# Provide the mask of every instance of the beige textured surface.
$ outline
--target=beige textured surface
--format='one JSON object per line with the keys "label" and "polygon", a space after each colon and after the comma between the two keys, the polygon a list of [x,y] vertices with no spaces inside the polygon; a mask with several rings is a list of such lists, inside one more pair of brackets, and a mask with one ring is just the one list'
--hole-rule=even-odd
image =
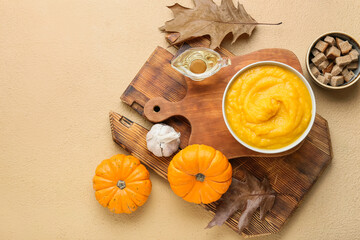
{"label": "beige textured surface", "polygon": [[[95,167],[103,159],[124,151],[112,141],[108,119],[108,111],[114,110],[148,126],[134,111],[120,102],[119,97],[156,46],[167,46],[163,35],[156,29],[166,20],[170,19],[173,14],[164,6],[172,4],[176,1],[120,0],[0,0],[0,194],[0,239],[196,239],[236,239],[241,238],[226,226],[203,230],[211,217],[206,211],[175,196],[166,182],[151,171],[153,190],[148,202],[132,215],[113,215],[96,202],[91,182]],[[360,93],[358,84],[351,89],[340,92],[331,92],[319,88],[312,84],[317,100],[317,111],[329,121],[335,159],[305,199],[301,206],[279,234],[257,239],[360,239],[358,231],[360,219],[359,189],[360,179],[360,126]],[[308,45],[319,35],[329,30],[343,30],[360,40],[359,15],[360,4],[359,0],[277,1],[247,0],[242,2],[255,19],[262,22],[283,21],[283,26],[259,26],[250,39],[244,37],[231,46],[229,38],[223,45],[236,54],[242,54],[262,48],[273,47],[287,48],[295,52],[303,64]],[[192,0],[181,0],[182,5],[192,6]]]}

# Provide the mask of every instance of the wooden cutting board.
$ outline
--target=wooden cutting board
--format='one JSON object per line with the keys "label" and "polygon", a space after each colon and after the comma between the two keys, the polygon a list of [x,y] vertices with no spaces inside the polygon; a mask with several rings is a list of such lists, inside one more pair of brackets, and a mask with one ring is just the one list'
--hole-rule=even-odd
{"label": "wooden cutting board", "polygon": [[[250,226],[241,233],[245,236],[258,236],[278,232],[299,205],[305,195],[313,185],[330,162],[332,157],[331,143],[327,121],[318,114],[312,129],[299,150],[289,155],[278,157],[245,157],[232,159],[231,163],[236,174],[238,169],[243,169],[248,171],[259,179],[267,177],[273,189],[279,194],[271,211],[263,222],[259,218],[259,213],[256,213],[251,221]],[[174,55],[159,46],[152,54],[123,94],[120,99],[129,105],[144,117],[144,106],[150,99],[161,97],[171,102],[179,102],[186,96],[188,88],[187,81],[184,76],[171,68],[170,62]],[[148,130],[117,113],[110,113],[111,128],[114,141],[133,155],[139,158],[142,162],[161,176],[167,178],[167,167],[172,158],[158,158],[146,149],[146,134]],[[181,149],[188,145],[191,131],[191,126],[188,120],[181,116],[174,116],[163,122],[172,126],[181,133]],[[242,213],[237,212],[225,223],[236,232],[239,217]],[[192,46],[209,46],[209,40],[205,38],[198,38],[187,42]],[[203,206],[212,213],[216,212],[217,202]],[[223,56],[232,56],[234,55],[222,47],[216,50]],[[176,35],[171,35],[167,37],[170,42],[176,39]],[[297,60],[298,66],[293,65],[296,69],[301,70],[300,64]]]}
{"label": "wooden cutting board", "polygon": [[[301,148],[294,153],[283,157],[246,157],[230,160],[233,168],[234,178],[241,179],[237,173],[242,170],[248,171],[260,180],[265,177],[269,179],[272,188],[276,191],[277,195],[273,208],[266,216],[264,221],[260,220],[259,210],[255,213],[250,223],[250,226],[240,234],[246,237],[265,235],[278,232],[300,204],[306,194],[330,162],[332,156],[330,139],[327,122],[321,116],[317,116],[314,126]],[[157,157],[147,150],[146,143],[146,135],[148,130],[136,123],[118,113],[110,112],[110,121],[113,140],[119,145],[141,161],[144,164],[162,177],[167,179],[167,172],[168,166],[172,158]],[[237,211],[234,215],[224,223],[238,233],[238,222],[241,212]],[[214,215],[219,202],[215,202],[207,205],[200,205]],[[205,226],[198,226],[200,231],[211,231],[211,229],[203,230]],[[208,222],[212,219],[209,217]]]}
{"label": "wooden cutting board", "polygon": [[[144,109],[145,117],[152,122],[158,123],[175,116],[181,116],[187,119],[191,126],[191,131],[188,144],[205,144],[213,147],[224,153],[229,159],[246,156],[255,156],[260,157],[269,155],[252,151],[239,143],[231,134],[227,128],[223,118],[222,107],[222,100],[225,88],[230,80],[239,70],[248,65],[255,62],[268,60],[281,62],[289,65],[293,67],[301,73],[302,71],[299,61],[295,54],[288,50],[271,48],[273,49],[265,49],[240,56],[231,57],[231,65],[222,69],[214,75],[200,82],[194,81],[185,77],[187,88],[186,96],[180,101],[176,102],[169,101],[162,97],[153,98],[146,102]],[[297,150],[301,145],[300,143],[297,147],[285,152],[277,154],[271,156],[281,156],[289,154]],[[167,69],[166,75],[171,75],[174,69]],[[157,79],[148,79],[148,82],[152,82],[157,81]],[[164,65],[170,63],[164,62],[168,59],[163,59]]]}

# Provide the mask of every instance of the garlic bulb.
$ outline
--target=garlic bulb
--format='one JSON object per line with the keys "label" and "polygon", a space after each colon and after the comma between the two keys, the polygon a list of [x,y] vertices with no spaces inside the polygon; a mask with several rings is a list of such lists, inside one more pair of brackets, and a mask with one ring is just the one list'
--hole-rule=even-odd
{"label": "garlic bulb", "polygon": [[152,152],[155,156],[160,157],[168,157],[178,150],[180,142],[180,133],[176,132],[172,127],[165,124],[155,124],[147,134],[146,138],[148,150]]}

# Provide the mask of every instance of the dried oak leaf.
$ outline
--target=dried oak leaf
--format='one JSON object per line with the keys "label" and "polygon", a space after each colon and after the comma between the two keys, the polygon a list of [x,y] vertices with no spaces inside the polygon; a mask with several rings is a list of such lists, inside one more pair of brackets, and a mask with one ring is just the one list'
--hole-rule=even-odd
{"label": "dried oak leaf", "polygon": [[[220,6],[219,6],[211,0],[194,0],[195,8],[191,9],[182,6],[177,3],[169,7],[172,11],[174,15],[174,19],[166,22],[164,26],[159,29],[168,32],[180,32],[180,37],[172,44],[176,44],[199,36],[209,35],[211,39],[211,43],[210,48],[214,49],[219,46],[225,36],[231,32],[233,36],[233,44],[241,34],[246,34],[250,36],[255,27],[254,23],[256,22],[245,10],[242,4],[238,4],[237,9],[231,0],[222,0]],[[242,23],[248,23],[246,24],[240,24]]]}
{"label": "dried oak leaf", "polygon": [[256,210],[260,207],[260,216],[261,220],[264,220],[266,213],[271,210],[275,200],[275,192],[272,190],[268,180],[265,177],[262,182],[250,174],[245,171],[245,177],[243,181],[238,180],[234,178],[233,179],[228,191],[224,194],[220,201],[222,201],[218,207],[215,215],[206,228],[210,228],[216,225],[221,225],[231,216],[239,209],[242,213],[239,219],[238,227],[240,233],[248,226],[252,217]]}

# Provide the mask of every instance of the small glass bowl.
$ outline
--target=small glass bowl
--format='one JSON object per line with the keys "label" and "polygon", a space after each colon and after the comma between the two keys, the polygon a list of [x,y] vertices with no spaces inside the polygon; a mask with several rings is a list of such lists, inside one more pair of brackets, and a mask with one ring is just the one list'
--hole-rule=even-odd
{"label": "small glass bowl", "polygon": [[[186,76],[195,81],[201,81],[213,75],[218,72],[222,68],[231,65],[231,60],[228,58],[222,58],[219,53],[211,49],[199,47],[194,48],[190,48],[186,50],[179,55],[171,61],[171,66],[176,70]],[[190,71],[190,67],[191,63],[196,60],[202,60],[206,64],[206,68],[205,72],[201,73],[195,73]]]}

